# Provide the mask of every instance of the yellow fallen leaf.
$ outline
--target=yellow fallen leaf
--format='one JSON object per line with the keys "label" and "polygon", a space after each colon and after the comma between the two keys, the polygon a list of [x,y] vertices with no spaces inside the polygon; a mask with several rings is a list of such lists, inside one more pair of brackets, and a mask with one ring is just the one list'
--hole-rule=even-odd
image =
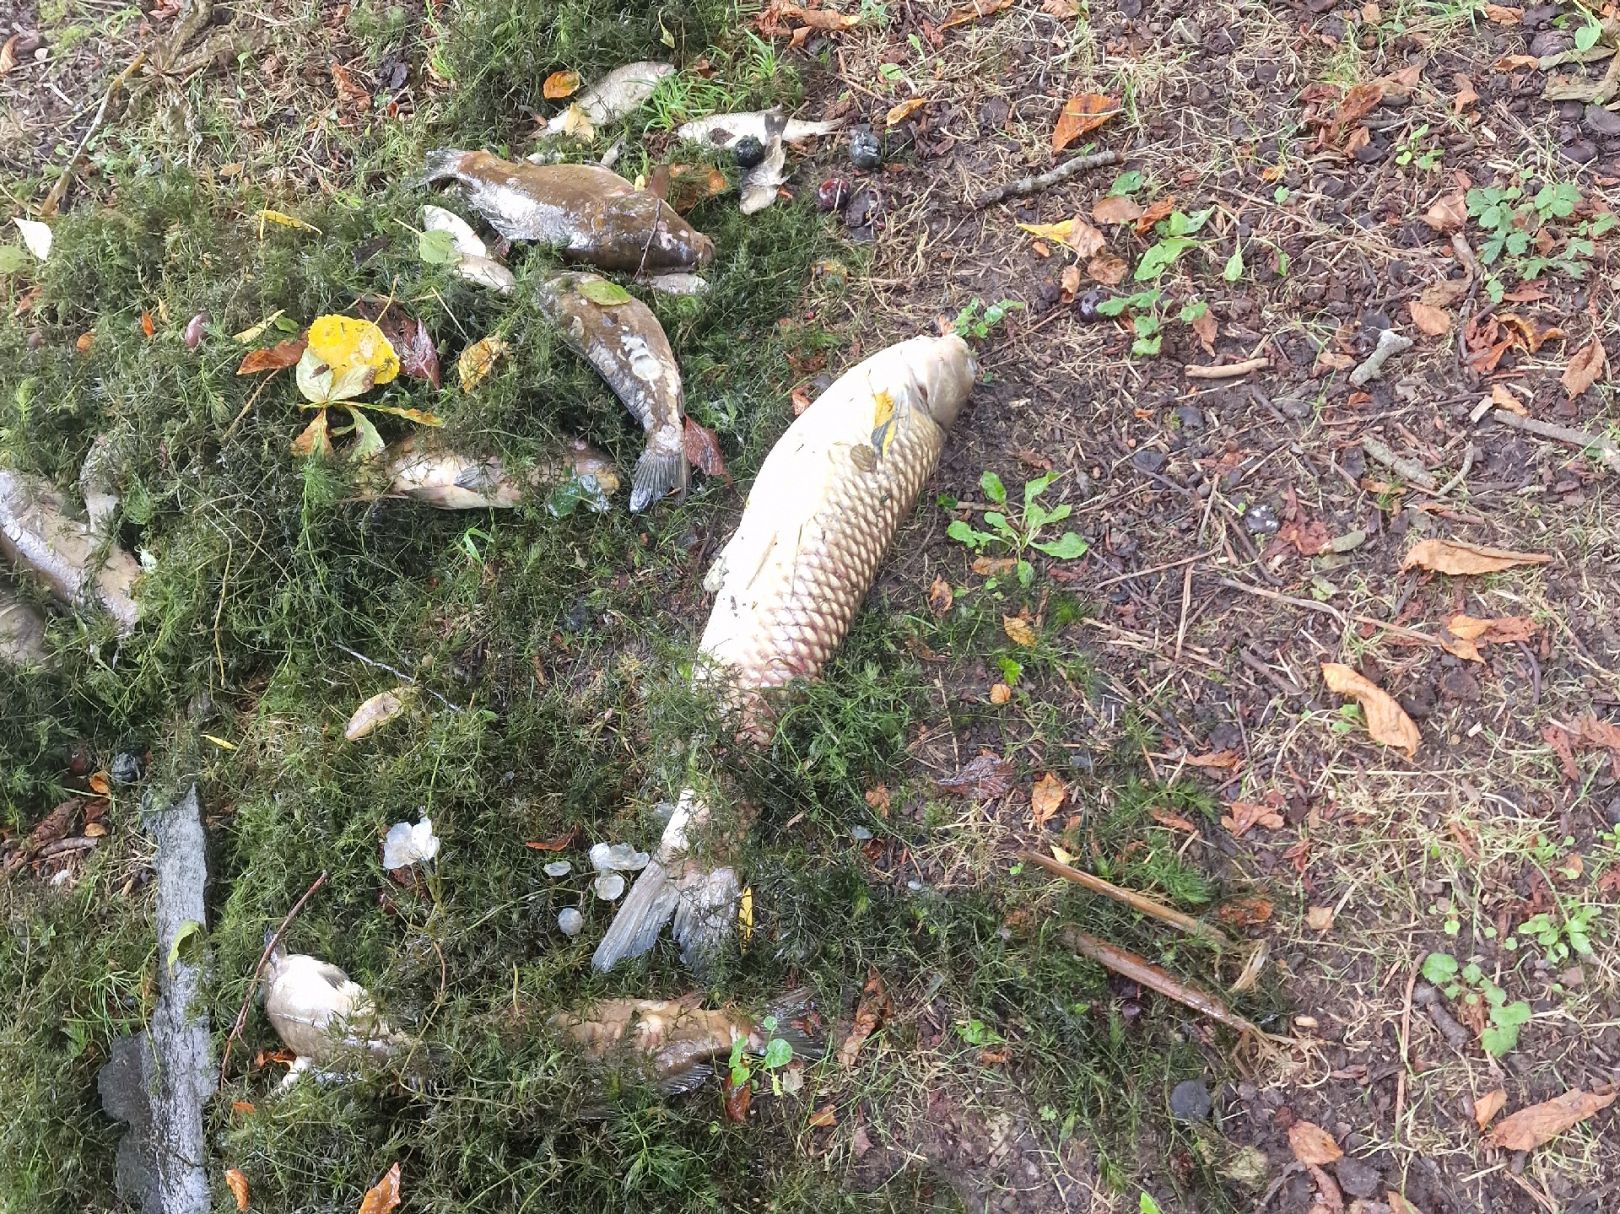
{"label": "yellow fallen leaf", "polygon": [[1036,782],[1032,789],[1030,829],[1041,829],[1060,811],[1068,796],[1068,790],[1064,782],[1053,773],[1045,773]]}
{"label": "yellow fallen leaf", "polygon": [[488,336],[465,348],[458,360],[458,371],[462,392],[470,392],[488,376],[494,364],[507,350],[506,343],[498,337]]}
{"label": "yellow fallen leaf", "polygon": [[234,1198],[238,1211],[246,1211],[249,1207],[249,1186],[245,1174],[239,1169],[233,1167],[225,1170],[224,1179]]}
{"label": "yellow fallen leaf", "polygon": [[400,715],[415,697],[417,689],[407,684],[397,688],[374,695],[365,700],[354,712],[346,725],[344,733],[345,740],[353,742],[364,738]]}
{"label": "yellow fallen leaf", "polygon": [[1028,619],[1022,616],[1003,616],[1003,629],[1008,638],[1018,645],[1024,647],[1033,647],[1036,643],[1036,635]]}
{"label": "yellow fallen leaf", "polygon": [[1091,258],[1105,247],[1105,239],[1100,231],[1080,217],[1076,217],[1054,224],[1018,224],[1019,228],[1040,239],[1049,239],[1062,243],[1074,250],[1079,258]]}
{"label": "yellow fallen leaf", "polygon": [[926,104],[926,99],[921,97],[914,97],[901,102],[890,108],[886,115],[885,122],[886,127],[892,127],[905,120]]}
{"label": "yellow fallen leaf", "polygon": [[1058,862],[1071,865],[1076,858],[1074,854],[1069,852],[1061,846],[1053,845],[1050,850],[1052,855]]}
{"label": "yellow fallen leaf", "polygon": [[239,749],[237,745],[224,738],[204,732],[201,736],[206,740],[223,750],[232,751]]}
{"label": "yellow fallen leaf", "polygon": [[259,322],[233,336],[233,340],[240,344],[251,344],[271,326],[284,315],[284,309],[278,309]]}
{"label": "yellow fallen leaf", "polygon": [[254,213],[259,221],[258,237],[262,240],[264,236],[266,223],[273,224],[297,230],[302,230],[320,234],[320,229],[300,219],[276,210],[266,208]]}
{"label": "yellow fallen leaf", "polygon": [[751,939],[754,924],[752,888],[748,886],[741,891],[738,903],[738,934],[740,947],[746,948]]}
{"label": "yellow fallen leaf", "polygon": [[579,88],[581,81],[579,73],[571,70],[561,70],[550,74],[542,84],[542,97],[551,100],[559,100],[569,97]]}
{"label": "yellow fallen leaf", "polygon": [[1338,663],[1323,663],[1321,669],[1329,690],[1355,699],[1361,706],[1365,715],[1369,734],[1376,741],[1405,751],[1409,757],[1415,757],[1420,743],[1420,735],[1414,722],[1392,697],[1349,666]]}
{"label": "yellow fallen leaf", "polygon": [[1455,541],[1431,539],[1421,541],[1408,551],[1401,564],[1402,572],[1415,568],[1451,575],[1472,575],[1498,572],[1519,566],[1544,564],[1553,560],[1549,554],[1520,552]]}
{"label": "yellow fallen leaf", "polygon": [[371,321],[338,315],[323,315],[315,319],[308,330],[308,344],[295,369],[298,386],[308,401],[321,405],[352,399],[378,385],[392,381],[400,373],[400,361],[391,343],[379,327]]}

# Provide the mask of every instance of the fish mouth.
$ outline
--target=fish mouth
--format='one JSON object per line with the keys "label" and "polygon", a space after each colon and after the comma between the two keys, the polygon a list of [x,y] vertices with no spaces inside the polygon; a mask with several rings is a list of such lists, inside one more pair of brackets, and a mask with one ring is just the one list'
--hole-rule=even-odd
{"label": "fish mouth", "polygon": [[696,238],[693,242],[694,266],[703,267],[712,263],[715,256],[715,246],[712,238],[702,233],[697,233]]}

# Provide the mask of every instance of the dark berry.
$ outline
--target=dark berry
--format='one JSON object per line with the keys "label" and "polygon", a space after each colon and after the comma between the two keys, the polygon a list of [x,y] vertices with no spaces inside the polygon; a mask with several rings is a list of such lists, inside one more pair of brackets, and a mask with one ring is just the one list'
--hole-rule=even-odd
{"label": "dark berry", "polygon": [[765,158],[766,150],[761,140],[753,136],[743,136],[733,147],[733,153],[736,163],[743,169],[750,169],[761,163]]}
{"label": "dark berry", "polygon": [[824,211],[840,210],[850,198],[850,184],[843,178],[831,177],[822,182],[818,190],[817,197],[818,206]]}

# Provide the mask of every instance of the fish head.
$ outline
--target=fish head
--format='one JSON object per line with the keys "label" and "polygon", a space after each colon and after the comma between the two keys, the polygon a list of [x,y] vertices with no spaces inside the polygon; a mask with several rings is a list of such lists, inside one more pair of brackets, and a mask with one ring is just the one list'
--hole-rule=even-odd
{"label": "fish head", "polygon": [[617,492],[620,482],[616,465],[611,456],[604,451],[581,439],[575,439],[569,444],[568,461],[574,475],[581,478],[593,477],[603,493],[610,496]]}
{"label": "fish head", "polygon": [[940,428],[948,430],[952,427],[976,380],[978,365],[968,344],[956,333],[943,336],[916,338],[909,366],[913,400]]}

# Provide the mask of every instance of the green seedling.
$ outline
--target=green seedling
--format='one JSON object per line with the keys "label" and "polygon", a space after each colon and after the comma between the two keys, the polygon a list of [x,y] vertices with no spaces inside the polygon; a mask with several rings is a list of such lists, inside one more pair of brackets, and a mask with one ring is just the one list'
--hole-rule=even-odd
{"label": "green seedling", "polygon": [[959,312],[953,326],[956,333],[963,338],[985,339],[995,327],[1003,322],[1010,311],[1025,308],[1024,304],[1019,301],[1004,299],[987,306],[980,300],[976,298]]}
{"label": "green seedling", "polygon": [[1586,905],[1559,917],[1546,913],[1537,913],[1518,927],[1519,934],[1533,939],[1549,963],[1560,964],[1574,957],[1589,958],[1593,953],[1590,937],[1593,922],[1601,909],[1598,905]]}
{"label": "green seedling", "polygon": [[1422,144],[1432,127],[1426,123],[1420,125],[1413,130],[1401,141],[1395,158],[1397,164],[1403,167],[1412,164],[1424,171],[1432,171],[1438,168],[1443,154],[1439,148],[1423,148]]}
{"label": "green seedling", "polygon": [[1493,268],[1486,281],[1487,293],[1496,304],[1504,297],[1508,280],[1529,282],[1555,270],[1577,280],[1584,279],[1595,251],[1595,240],[1610,230],[1618,220],[1610,211],[1591,218],[1570,223],[1583,199],[1578,185],[1567,183],[1547,183],[1530,196],[1521,182],[1502,187],[1474,187],[1465,196],[1467,212],[1485,235],[1478,257],[1485,266]]}
{"label": "green seedling", "polygon": [[[1038,500],[1058,478],[1059,473],[1048,473],[1025,483],[1022,509],[1016,513],[1009,512],[1007,489],[998,474],[987,470],[981,476],[981,487],[989,501],[1004,509],[985,512],[983,519],[990,531],[980,531],[962,519],[953,521],[947,531],[948,536],[976,552],[1005,552],[1013,554],[1018,582],[1026,588],[1034,581],[1034,568],[1027,555],[1032,549],[1056,560],[1070,560],[1082,556],[1088,549],[1086,542],[1074,532],[1067,531],[1057,538],[1044,538],[1048,528],[1067,519],[1073,510],[1067,503],[1048,508]],[[942,498],[941,505],[953,509],[954,502]],[[992,578],[986,580],[986,588],[994,588],[996,581]]]}
{"label": "green seedling", "polygon": [[1131,352],[1134,357],[1155,357],[1161,352],[1163,335],[1163,318],[1160,311],[1162,292],[1158,287],[1126,296],[1115,296],[1101,302],[1097,307],[1100,314],[1116,317],[1129,312],[1135,337]]}
{"label": "green seedling", "polygon": [[1472,962],[1462,965],[1450,954],[1430,953],[1422,964],[1423,977],[1450,998],[1473,1008],[1484,1004],[1490,1024],[1481,1032],[1480,1045],[1494,1057],[1503,1057],[1517,1046],[1520,1029],[1533,1018],[1531,1006],[1525,1001],[1508,1002],[1505,991],[1485,975],[1478,963]]}
{"label": "green seedling", "polygon": [[1133,275],[1136,282],[1157,281],[1173,266],[1186,251],[1203,245],[1196,237],[1213,213],[1212,207],[1189,215],[1176,209],[1153,228],[1159,239],[1145,251]]}
{"label": "green seedling", "polygon": [[[768,1037],[765,1051],[756,1064],[751,1066],[747,1054],[747,1038],[740,1038],[733,1045],[728,1064],[732,1087],[740,1087],[749,1083],[757,1072],[770,1078],[773,1095],[781,1095],[781,1071],[792,1062],[793,1052],[790,1042],[778,1037]],[[778,1026],[777,1017],[767,1016],[760,1024],[767,1034],[773,1033]]]}

